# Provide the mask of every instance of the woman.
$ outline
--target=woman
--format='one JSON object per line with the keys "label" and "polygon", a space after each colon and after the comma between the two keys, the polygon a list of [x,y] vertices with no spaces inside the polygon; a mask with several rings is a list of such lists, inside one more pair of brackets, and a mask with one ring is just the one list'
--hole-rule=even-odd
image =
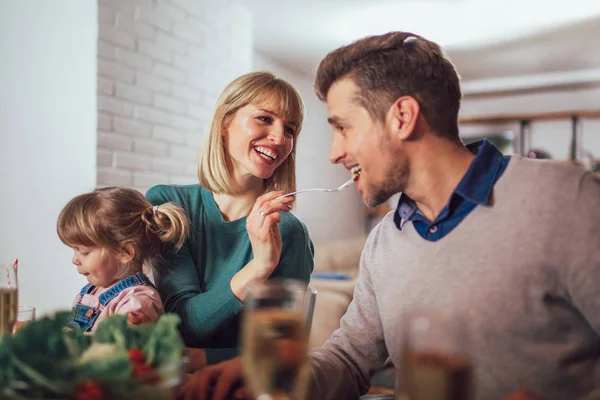
{"label": "woman", "polygon": [[194,352],[195,364],[211,364],[236,356],[239,337],[240,314],[249,284],[275,277],[295,278],[308,282],[313,268],[313,246],[305,226],[290,211],[295,200],[293,196],[280,198],[282,194],[295,191],[295,156],[297,139],[303,121],[303,105],[300,95],[290,84],[269,73],[259,72],[240,76],[228,85],[218,100],[210,129],[199,163],[199,184],[183,186],[156,185],[147,192],[148,201],[156,205],[172,201],[184,208],[191,223],[191,236],[180,251],[166,250],[158,264],[157,285],[167,312],[177,313],[182,319],[180,329],[187,346],[205,350]]}

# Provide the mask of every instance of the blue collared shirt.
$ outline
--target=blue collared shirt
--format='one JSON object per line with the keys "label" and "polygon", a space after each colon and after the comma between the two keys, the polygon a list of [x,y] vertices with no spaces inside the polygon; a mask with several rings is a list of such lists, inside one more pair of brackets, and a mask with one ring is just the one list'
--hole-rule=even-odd
{"label": "blue collared shirt", "polygon": [[505,156],[493,145],[485,139],[466,146],[468,149],[476,155],[462,179],[451,195],[449,201],[433,222],[429,221],[418,208],[415,202],[403,193],[401,196],[394,217],[394,223],[400,231],[405,221],[411,221],[419,234],[425,239],[431,241],[436,241],[442,238],[450,232],[478,205],[488,206],[494,184],[501,176],[509,162],[511,156]]}

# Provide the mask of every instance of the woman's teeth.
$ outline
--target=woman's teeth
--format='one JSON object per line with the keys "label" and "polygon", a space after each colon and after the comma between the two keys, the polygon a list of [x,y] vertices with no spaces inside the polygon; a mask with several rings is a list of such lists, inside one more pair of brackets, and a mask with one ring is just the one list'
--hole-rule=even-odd
{"label": "woman's teeth", "polygon": [[264,147],[258,147],[254,148],[257,153],[262,157],[268,160],[276,160],[277,158],[277,153],[275,153],[269,149]]}

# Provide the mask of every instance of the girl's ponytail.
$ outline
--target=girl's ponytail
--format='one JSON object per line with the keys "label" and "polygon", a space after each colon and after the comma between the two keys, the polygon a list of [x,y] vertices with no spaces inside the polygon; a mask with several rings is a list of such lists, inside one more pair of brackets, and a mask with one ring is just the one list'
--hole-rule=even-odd
{"label": "girl's ponytail", "polygon": [[185,213],[180,207],[173,203],[166,203],[161,205],[149,207],[142,215],[142,220],[146,223],[146,228],[150,243],[155,242],[150,236],[156,237],[161,243],[172,243],[174,247],[177,251],[184,245],[189,233],[189,225],[187,217]]}

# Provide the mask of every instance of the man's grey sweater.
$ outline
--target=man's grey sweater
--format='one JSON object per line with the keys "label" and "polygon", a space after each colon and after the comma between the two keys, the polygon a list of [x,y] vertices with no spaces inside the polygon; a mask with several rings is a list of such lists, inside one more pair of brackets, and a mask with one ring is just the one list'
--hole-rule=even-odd
{"label": "man's grey sweater", "polygon": [[356,399],[369,388],[370,377],[389,357],[398,367],[401,354],[401,319],[404,312],[415,307],[432,307],[448,308],[463,315],[468,323],[469,352],[473,362],[477,400],[496,400],[519,388],[546,400],[570,400],[586,395],[600,384],[600,180],[593,174],[575,166],[513,157],[494,187],[490,204],[476,207],[458,226],[443,238],[434,242],[424,240],[407,221],[399,231],[393,221],[393,213],[389,213],[370,235],[361,257],[360,272],[352,303],[341,322],[341,327],[324,346],[310,354],[313,371],[310,399]]}

